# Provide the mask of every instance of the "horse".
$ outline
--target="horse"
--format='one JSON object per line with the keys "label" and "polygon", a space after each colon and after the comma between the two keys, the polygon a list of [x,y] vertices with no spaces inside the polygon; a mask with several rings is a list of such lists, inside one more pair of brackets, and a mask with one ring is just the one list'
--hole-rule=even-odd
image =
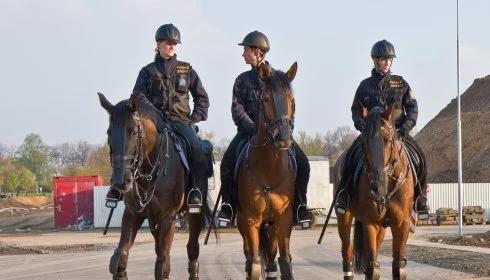
{"label": "horse", "polygon": [[292,137],[294,113],[294,99],[291,83],[296,75],[297,63],[295,62],[286,73],[271,68],[263,63],[258,68],[259,76],[262,86],[257,127],[256,131],[247,144],[244,153],[246,153],[238,167],[237,183],[238,193],[237,226],[243,239],[243,250],[246,258],[245,269],[249,280],[258,280],[262,276],[267,280],[276,279],[277,269],[276,256],[279,248],[280,256],[278,260],[282,279],[293,279],[289,244],[291,232],[293,225],[293,212],[292,208],[294,196],[295,168],[295,162],[290,153],[292,141]]}
{"label": "horse", "polygon": [[[111,184],[124,194],[125,211],[122,218],[121,235],[118,246],[110,259],[109,270],[115,280],[121,280],[128,279],[126,270],[130,248],[133,244],[137,233],[144,220],[148,219],[150,229],[155,241],[156,260],[154,270],[155,279],[168,280],[170,272],[170,251],[175,231],[175,223],[176,215],[186,210],[185,186],[188,182],[188,175],[174,146],[175,134],[160,112],[147,101],[133,95],[127,100],[121,101],[115,105],[111,104],[102,93],[98,93],[100,104],[110,114],[110,123],[107,131],[112,167],[112,173]],[[204,198],[203,209],[200,214],[190,214],[188,219],[189,225],[189,237],[187,245],[189,280],[199,280],[199,245],[198,238],[210,214],[207,199]],[[207,198],[207,193],[203,193],[203,197]]]}
{"label": "horse", "polygon": [[[357,179],[352,184],[350,205],[345,214],[338,215],[338,231],[342,246],[342,252],[344,280],[354,279],[353,269],[358,273],[365,273],[365,279],[380,279],[380,265],[377,260],[380,247],[384,238],[387,226],[390,226],[393,238],[392,247],[393,258],[392,267],[392,279],[406,279],[406,244],[410,229],[410,220],[413,204],[415,177],[411,170],[407,153],[394,128],[392,117],[393,113],[393,105],[383,110],[379,107],[375,107],[368,111],[366,107],[359,107],[362,116],[366,122],[366,126],[357,142],[360,141],[361,148],[364,161],[364,166]],[[343,154],[337,161],[333,171],[336,187],[340,181],[340,176],[344,160],[352,160]],[[354,241],[352,245],[350,236],[352,221],[355,216]]]}

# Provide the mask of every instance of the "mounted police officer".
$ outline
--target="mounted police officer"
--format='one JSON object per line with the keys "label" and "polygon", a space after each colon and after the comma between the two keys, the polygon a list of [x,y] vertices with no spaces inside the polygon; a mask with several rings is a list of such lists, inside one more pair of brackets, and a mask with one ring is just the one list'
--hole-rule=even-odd
{"label": "mounted police officer", "polygon": [[[242,55],[246,64],[252,65],[252,69],[241,74],[236,79],[233,88],[233,93],[231,110],[233,120],[237,127],[237,134],[229,145],[222,159],[220,170],[221,170],[221,189],[223,200],[218,217],[221,225],[223,223],[227,224],[232,222],[234,217],[234,212],[237,202],[234,178],[234,172],[238,153],[240,149],[256,131],[258,122],[260,105],[261,85],[257,69],[260,64],[269,64],[265,59],[266,54],[270,49],[269,39],[262,32],[254,31],[247,35],[239,45],[243,46],[244,50]],[[311,222],[310,213],[306,205],[306,194],[309,177],[310,167],[307,157],[297,144],[293,143],[298,168],[295,186],[296,188],[295,195],[294,208],[297,223],[302,224],[304,221]]]}
{"label": "mounted police officer", "polygon": [[[179,135],[186,139],[190,146],[191,153],[190,160],[191,181],[188,187],[187,204],[200,207],[203,201],[202,193],[207,189],[207,180],[205,166],[207,166],[206,158],[202,151],[201,142],[197,135],[193,125],[207,119],[209,103],[208,96],[197,73],[189,63],[177,60],[176,50],[181,41],[180,31],[172,24],[164,24],[158,28],[155,35],[156,47],[156,54],[153,62],[143,67],[139,73],[132,93],[152,103],[165,117],[171,124]],[[112,187],[106,199],[120,199],[121,195]],[[189,91],[192,96],[194,105],[192,112],[189,103]]]}
{"label": "mounted police officer", "polygon": [[[394,124],[400,138],[407,148],[411,162],[415,165],[415,169],[418,181],[415,190],[415,200],[414,208],[419,214],[428,214],[429,209],[426,196],[427,188],[426,178],[427,172],[425,157],[423,152],[409,133],[416,124],[418,113],[418,109],[417,102],[412,92],[408,83],[400,76],[392,74],[390,70],[393,60],[396,56],[394,46],[386,40],[375,42],[370,53],[373,60],[374,66],[371,72],[371,77],[367,78],[361,82],[356,92],[351,108],[354,127],[361,132],[365,129],[365,121],[360,114],[358,109],[361,105],[369,110],[374,107],[378,107],[385,108],[394,104]],[[345,213],[345,209],[349,206],[349,187],[353,185],[351,176],[354,162],[360,148],[360,136],[354,142],[346,154],[341,180],[338,188],[336,204],[336,211],[339,215]]]}

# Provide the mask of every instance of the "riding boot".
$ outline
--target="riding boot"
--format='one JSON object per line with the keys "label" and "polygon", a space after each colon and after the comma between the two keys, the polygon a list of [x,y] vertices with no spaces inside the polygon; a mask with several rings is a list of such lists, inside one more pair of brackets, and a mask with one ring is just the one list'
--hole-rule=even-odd
{"label": "riding boot", "polygon": [[[335,208],[336,213],[339,215],[345,214],[346,211],[350,204],[350,196],[348,191],[346,187],[347,183],[343,181],[348,181],[348,178],[344,177],[343,176],[339,184],[337,192]],[[348,176],[350,175],[345,175]]]}
{"label": "riding boot", "polygon": [[348,150],[345,155],[344,161],[342,167],[342,172],[339,184],[338,185],[336,193],[335,212],[336,210],[337,215],[341,215],[345,213],[347,209],[350,205],[350,191],[349,187],[352,183],[353,177],[352,179],[353,168],[354,162],[359,158],[361,138],[360,139],[360,135],[353,143]]}
{"label": "riding boot", "polygon": [[221,162],[220,171],[222,202],[218,215],[219,227],[226,227],[234,222],[234,207],[236,199],[236,195],[234,187],[234,174],[237,157],[237,155],[243,144],[248,136],[241,134],[237,134],[231,142],[224,154]]}
{"label": "riding boot", "polygon": [[123,194],[116,188],[112,186],[111,186],[106,196],[106,201],[105,206],[109,208],[116,208],[118,202],[122,200],[123,198]]}
{"label": "riding boot", "polygon": [[428,215],[430,211],[430,206],[428,205],[427,192],[427,184],[425,184],[425,187],[421,188],[420,192],[416,197],[414,205],[415,210],[419,216],[420,219],[423,219],[428,218]]}
{"label": "riding boot", "polygon": [[307,188],[309,180],[310,172],[310,167],[308,159],[297,143],[294,143],[293,146],[295,159],[296,159],[297,168],[295,184],[295,195],[294,204],[295,222],[300,225],[304,229],[311,227],[312,216],[310,211],[307,205]]}

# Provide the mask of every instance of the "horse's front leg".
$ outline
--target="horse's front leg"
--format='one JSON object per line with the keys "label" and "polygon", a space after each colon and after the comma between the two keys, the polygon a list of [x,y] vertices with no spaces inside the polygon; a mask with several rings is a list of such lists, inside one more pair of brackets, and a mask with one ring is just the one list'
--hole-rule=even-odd
{"label": "horse's front leg", "polygon": [[286,212],[277,220],[277,224],[275,225],[277,229],[277,238],[279,250],[280,257],[278,259],[279,266],[281,274],[281,280],[294,280],[292,268],[292,259],[290,253],[290,240],[291,232],[293,225],[293,212],[291,207],[289,206]]}
{"label": "horse's front leg", "polygon": [[268,243],[264,246],[266,246],[266,252],[267,260],[265,269],[266,275],[266,280],[273,280],[277,279],[277,272],[278,270],[277,263],[275,260],[278,250],[277,234],[276,233],[278,229],[274,224],[272,226],[260,233],[261,234],[265,234],[269,235],[265,238],[261,236],[261,240]]}
{"label": "horse's front leg", "polygon": [[109,270],[112,275],[114,280],[124,280],[128,279],[126,271],[127,264],[129,251],[133,244],[137,233],[144,219],[145,218],[134,213],[127,207],[124,212],[123,215],[121,227],[121,235],[118,247],[117,248],[111,258],[109,266]]}
{"label": "horse's front leg", "polygon": [[353,217],[350,211],[348,210],[342,215],[338,215],[338,233],[342,243],[341,249],[343,262],[343,266],[344,280],[350,280],[354,279],[353,270],[353,246],[351,240],[351,230]]}
{"label": "horse's front leg", "polygon": [[261,221],[260,217],[255,218],[249,217],[244,213],[241,213],[238,218],[239,222],[240,231],[244,240],[244,252],[246,256],[246,265],[245,269],[247,274],[246,279],[249,280],[259,280],[261,276],[261,262],[259,244],[259,229]]}
{"label": "horse's front leg", "polygon": [[365,273],[365,279],[372,280],[380,280],[380,264],[377,260],[378,256],[378,241],[379,231],[381,226],[374,224],[365,224],[363,229],[364,233],[365,254],[367,262],[367,265]]}
{"label": "horse's front leg", "polygon": [[156,280],[168,280],[170,272],[170,251],[175,231],[175,215],[169,215],[163,215],[157,224],[158,228],[158,242],[155,242],[155,250],[157,257],[155,264],[155,268],[154,275]]}
{"label": "horse's front leg", "polygon": [[189,280],[199,280],[199,263],[198,258],[200,249],[198,240],[200,233],[202,229],[204,216],[204,211],[201,211],[201,214],[197,215],[193,214],[194,215],[189,215],[189,237],[187,245],[188,263]]}
{"label": "horse's front leg", "polygon": [[395,224],[391,225],[391,227],[393,238],[393,252],[392,273],[393,279],[399,280],[403,280],[407,279],[406,272],[405,268],[406,268],[407,261],[405,257],[406,244],[409,234],[409,222],[406,220],[399,224]]}

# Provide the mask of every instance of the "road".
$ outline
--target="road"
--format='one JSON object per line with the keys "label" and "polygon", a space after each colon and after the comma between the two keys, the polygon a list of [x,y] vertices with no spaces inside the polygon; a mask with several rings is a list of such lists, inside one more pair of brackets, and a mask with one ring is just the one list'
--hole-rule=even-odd
{"label": "road", "polygon": [[[0,279],[4,280],[17,279],[67,279],[71,280],[80,279],[111,279],[108,269],[108,264],[112,251],[106,250],[76,253],[59,253],[6,256],[0,256]],[[342,279],[340,248],[340,242],[334,229],[329,228],[325,240],[322,245],[316,245],[319,230],[299,231],[293,231],[292,242],[293,270],[296,279]],[[242,245],[240,236],[236,233],[223,233],[219,245],[212,240],[209,245],[201,247],[201,279],[245,279],[244,268],[244,257],[241,250]],[[140,243],[134,246],[130,253],[128,269],[128,275],[130,279],[153,279],[153,267],[155,259],[153,244],[149,242],[149,232],[141,232],[137,239]],[[408,279],[417,279],[446,280],[453,279],[477,279],[471,275],[413,262],[408,263]],[[171,279],[187,279],[187,257],[185,252],[186,234],[176,234],[171,256],[172,260]],[[391,279],[391,260],[386,257],[381,257],[382,279]],[[118,232],[109,232],[110,239],[104,239],[114,245],[118,236]],[[439,233],[449,231],[454,232],[452,227],[431,228]],[[80,241],[84,234],[77,233],[66,233],[66,237],[73,236]],[[489,227],[475,227],[474,232],[488,231]],[[90,236],[100,238],[98,233],[91,232]],[[64,233],[58,234],[55,239],[61,239]],[[355,279],[365,279],[361,275]],[[87,239],[91,242],[98,242],[91,239]]]}

